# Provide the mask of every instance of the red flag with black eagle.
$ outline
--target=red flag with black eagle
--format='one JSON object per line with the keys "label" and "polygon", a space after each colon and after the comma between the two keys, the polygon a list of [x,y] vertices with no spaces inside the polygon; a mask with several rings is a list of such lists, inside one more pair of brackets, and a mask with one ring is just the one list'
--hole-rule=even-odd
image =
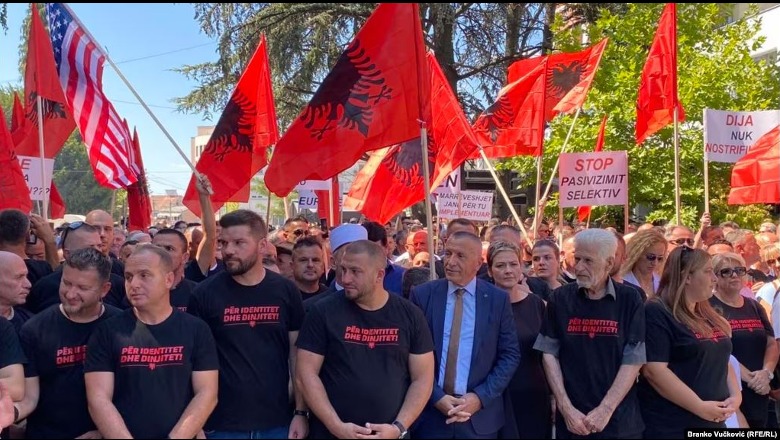
{"label": "red flag with black eagle", "polygon": [[[424,199],[425,191],[422,163],[423,155],[419,135],[416,139],[397,145],[372,152],[369,161],[358,174],[345,200],[345,208],[358,210],[369,219],[384,224],[404,209]],[[428,153],[427,158],[431,175],[431,189],[436,188],[477,149],[477,141],[456,97],[434,55],[429,52],[427,58],[430,75],[430,111],[427,117],[428,135]]]}
{"label": "red flag with black eagle", "polygon": [[[198,172],[207,176],[211,183],[213,191],[211,197],[213,209],[216,211],[242,191],[259,171],[267,165],[267,148],[277,142],[278,130],[272,90],[270,67],[265,36],[261,34],[260,43],[237,84],[196,166]],[[182,202],[198,217],[202,214],[194,174],[191,178]]]}
{"label": "red flag with black eagle", "polygon": [[541,64],[546,63],[545,105],[545,121],[550,121],[559,113],[571,114],[581,107],[586,98],[608,41],[606,38],[582,51],[576,52],[566,52],[520,60],[509,66],[507,80],[509,84],[526,75]]}
{"label": "red flag with black eagle", "polygon": [[76,123],[66,104],[66,98],[60,83],[51,41],[45,29],[36,5],[31,5],[31,18],[25,74],[24,107],[27,123],[23,135],[19,135],[15,138],[17,155],[40,157],[39,144],[37,97],[41,97],[43,120],[44,158],[53,159],[76,127]]}
{"label": "red flag with black eagle", "polygon": [[5,121],[5,115],[0,107],[0,209],[17,209],[29,214],[32,209],[32,202],[30,196],[30,191],[27,184],[18,159],[15,154],[12,138]]}
{"label": "red flag with black eagle", "polygon": [[146,231],[151,225],[152,207],[148,189],[137,130],[133,131],[133,142],[131,154],[131,165],[138,178],[138,181],[127,187],[128,221],[128,230],[137,230]]}
{"label": "red flag with black eagle", "polygon": [[381,3],[368,19],[325,78],[308,104],[275,146],[269,167],[265,174],[265,182],[270,191],[281,197],[290,193],[298,183],[304,180],[327,180],[353,165],[366,152],[412,140],[420,136],[420,121],[425,113],[423,99],[428,96],[424,45],[418,3]]}

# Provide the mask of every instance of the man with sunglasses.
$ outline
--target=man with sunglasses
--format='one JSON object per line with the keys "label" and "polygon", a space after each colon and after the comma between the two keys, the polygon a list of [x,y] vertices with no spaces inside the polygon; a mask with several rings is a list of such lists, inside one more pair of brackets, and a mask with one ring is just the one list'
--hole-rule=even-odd
{"label": "man with sunglasses", "polygon": [[[61,236],[61,243],[64,259],[69,258],[72,253],[81,249],[92,248],[102,252],[100,233],[97,228],[87,223],[78,221],[67,224]],[[55,272],[39,280],[32,288],[25,304],[25,308],[33,313],[38,313],[51,306],[60,303],[59,290],[63,274],[61,265]],[[111,288],[104,299],[105,303],[121,309],[129,308],[129,304],[125,295],[124,279],[112,272],[110,278]]]}
{"label": "man with sunglasses", "polygon": [[118,260],[116,255],[112,255],[110,252],[114,237],[114,232],[113,219],[111,215],[105,211],[101,210],[93,210],[88,213],[85,218],[85,222],[93,226],[99,231],[101,242],[99,250],[105,255],[111,258],[112,266],[111,272],[121,277],[124,277],[124,265]]}
{"label": "man with sunglasses", "polygon": [[287,242],[293,244],[302,238],[309,235],[309,224],[307,219],[301,216],[287,219],[283,225],[284,237]]}
{"label": "man with sunglasses", "polygon": [[694,232],[686,226],[682,225],[670,225],[666,227],[665,236],[668,243],[667,250],[667,254],[671,253],[675,248],[684,245],[691,248],[694,246]]}

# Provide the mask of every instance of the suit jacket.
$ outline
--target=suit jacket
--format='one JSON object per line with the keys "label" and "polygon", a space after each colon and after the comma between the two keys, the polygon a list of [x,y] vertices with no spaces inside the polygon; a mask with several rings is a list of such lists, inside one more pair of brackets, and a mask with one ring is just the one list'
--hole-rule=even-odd
{"label": "suit jacket", "polygon": [[[476,433],[482,435],[497,433],[504,423],[504,411],[502,394],[509,383],[520,361],[520,352],[517,334],[511,307],[507,293],[483,280],[477,279],[476,295],[475,326],[471,363],[467,385],[467,390],[476,394],[481,399],[482,409],[472,416],[469,422]],[[446,278],[416,286],[411,292],[410,299],[422,309],[434,339],[435,351],[434,387],[430,400],[417,422],[418,428],[424,430],[426,424],[436,425],[438,432],[443,428],[446,418],[434,405],[446,394],[442,388],[437,385],[441,360],[448,285]]]}

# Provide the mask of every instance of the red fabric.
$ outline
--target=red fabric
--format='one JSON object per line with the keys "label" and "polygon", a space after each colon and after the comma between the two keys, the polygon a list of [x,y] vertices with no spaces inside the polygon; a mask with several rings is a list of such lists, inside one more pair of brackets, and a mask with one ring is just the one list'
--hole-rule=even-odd
{"label": "red fabric", "polygon": [[750,150],[740,159],[734,165],[731,176],[731,188],[728,199],[728,204],[780,203],[780,157],[780,125],[776,127],[758,139]]}
{"label": "red fabric", "polygon": [[674,121],[674,109],[678,108],[678,122],[683,122],[685,118],[685,112],[678,98],[677,83],[677,51],[676,28],[676,3],[667,3],[664,9],[645,65],[642,72],[637,102],[636,141],[637,145],[641,144],[645,139]]}
{"label": "red fabric", "polygon": [[60,219],[65,217],[66,211],[66,205],[59,192],[55,185],[54,181],[52,181],[50,189],[49,199],[50,218],[55,219]]}
{"label": "red fabric", "polygon": [[[339,226],[341,223],[341,219],[340,200],[341,196],[339,183],[337,178],[335,175],[331,182],[331,190],[316,190],[314,191],[318,199],[318,218],[325,218],[329,227]],[[333,192],[334,212],[331,214],[330,205],[330,193]]]}
{"label": "red fabric", "polygon": [[419,137],[421,115],[425,115],[424,98],[430,93],[422,88],[428,85],[425,61],[425,48],[417,3],[382,3],[375,10],[340,57],[315,94],[275,147],[269,168],[265,174],[265,182],[268,188],[280,197],[285,196],[302,180],[327,180],[353,165],[366,152],[401,143]]}
{"label": "red fabric", "polygon": [[[603,151],[604,144],[605,140],[605,129],[607,121],[607,115],[605,115],[602,120],[599,131],[594,150],[594,152],[599,152]],[[591,206],[579,206],[578,209],[578,218],[580,222],[585,222],[590,215],[591,211]]]}
{"label": "red fabric", "polygon": [[11,135],[5,122],[5,115],[0,107],[0,210],[5,209],[17,209],[29,214],[32,209],[32,202],[30,198],[30,191],[28,187],[18,159],[15,154]]}
{"label": "red fabric", "polygon": [[[36,96],[40,96],[42,101],[43,119],[44,157],[54,158],[75,128],[76,124],[66,104],[66,99],[59,81],[52,45],[38,12],[37,6],[33,3],[31,7],[32,11],[25,74],[24,104],[18,107],[14,105],[14,120],[21,121],[16,111],[26,111],[25,133],[16,135],[16,153],[25,156],[40,157],[39,145],[38,116]],[[11,131],[18,134],[20,127],[17,121],[17,129]]]}
{"label": "red fabric", "polygon": [[[345,201],[345,208],[358,210],[369,219],[385,224],[404,209],[424,199],[425,194],[422,159],[423,155],[419,136],[414,140],[373,152],[369,161],[357,175]],[[427,57],[430,74],[430,111],[427,116],[428,138],[428,158],[431,176],[431,188],[436,188],[477,149],[477,141],[460,105],[434,55],[430,52]]]}
{"label": "red fabric", "polygon": [[[525,155],[539,156],[542,152],[545,122],[543,116],[545,89],[545,66],[542,62],[524,76],[510,83],[500,91],[495,102],[480,115],[473,125],[474,133],[478,141],[483,147],[488,158],[504,158]],[[470,159],[480,159],[481,155],[475,150]]]}
{"label": "red fabric", "polygon": [[[208,177],[214,190],[211,198],[214,211],[219,209],[239,192],[246,187],[251,180],[267,163],[267,148],[278,141],[278,133],[266,39],[262,34],[259,44],[246,69],[239,80],[196,166],[198,172]],[[201,216],[201,208],[193,174],[191,178],[182,202],[197,216]]]}
{"label": "red fabric", "polygon": [[586,97],[595,75],[608,40],[605,38],[598,43],[580,52],[568,53],[560,53],[552,55],[536,57],[515,62],[509,67],[507,81],[511,83],[525,76],[542,63],[546,63],[545,121],[550,121],[559,113],[571,114],[581,107]]}
{"label": "red fabric", "polygon": [[18,94],[14,92],[14,101],[12,111],[10,130],[15,146],[22,137],[18,135],[24,135],[28,125],[26,124],[24,107],[19,98]]}
{"label": "red fabric", "polygon": [[148,189],[137,130],[134,130],[133,137],[133,145],[131,157],[134,170],[138,177],[138,181],[127,187],[127,203],[129,212],[128,217],[128,230],[139,230],[146,231],[151,225],[152,207]]}

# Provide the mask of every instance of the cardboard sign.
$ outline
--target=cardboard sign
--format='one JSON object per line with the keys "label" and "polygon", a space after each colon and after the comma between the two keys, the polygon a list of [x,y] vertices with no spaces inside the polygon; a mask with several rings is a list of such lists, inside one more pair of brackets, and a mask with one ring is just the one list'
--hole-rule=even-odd
{"label": "cardboard sign", "polygon": [[50,191],[54,164],[54,159],[43,159],[44,165],[44,181],[42,181],[41,158],[39,157],[21,156],[17,156],[21,166],[25,179],[30,190],[30,196],[31,200],[42,201],[44,197],[48,197]]}
{"label": "cardboard sign", "polygon": [[560,197],[559,202],[561,207],[577,207],[585,205],[624,205],[628,199],[628,167],[627,155],[625,151],[612,151],[608,152],[566,153],[560,155],[559,182]]}
{"label": "cardboard sign", "polygon": [[739,159],[747,153],[756,141],[780,123],[780,110],[742,112],[704,109],[704,151],[705,159],[714,162],[736,163]]}
{"label": "cardboard sign", "polygon": [[485,222],[491,220],[494,193],[481,191],[461,191],[458,193],[448,188],[442,188],[438,195],[437,208],[438,218],[443,219],[465,218],[474,221],[481,221]]}

